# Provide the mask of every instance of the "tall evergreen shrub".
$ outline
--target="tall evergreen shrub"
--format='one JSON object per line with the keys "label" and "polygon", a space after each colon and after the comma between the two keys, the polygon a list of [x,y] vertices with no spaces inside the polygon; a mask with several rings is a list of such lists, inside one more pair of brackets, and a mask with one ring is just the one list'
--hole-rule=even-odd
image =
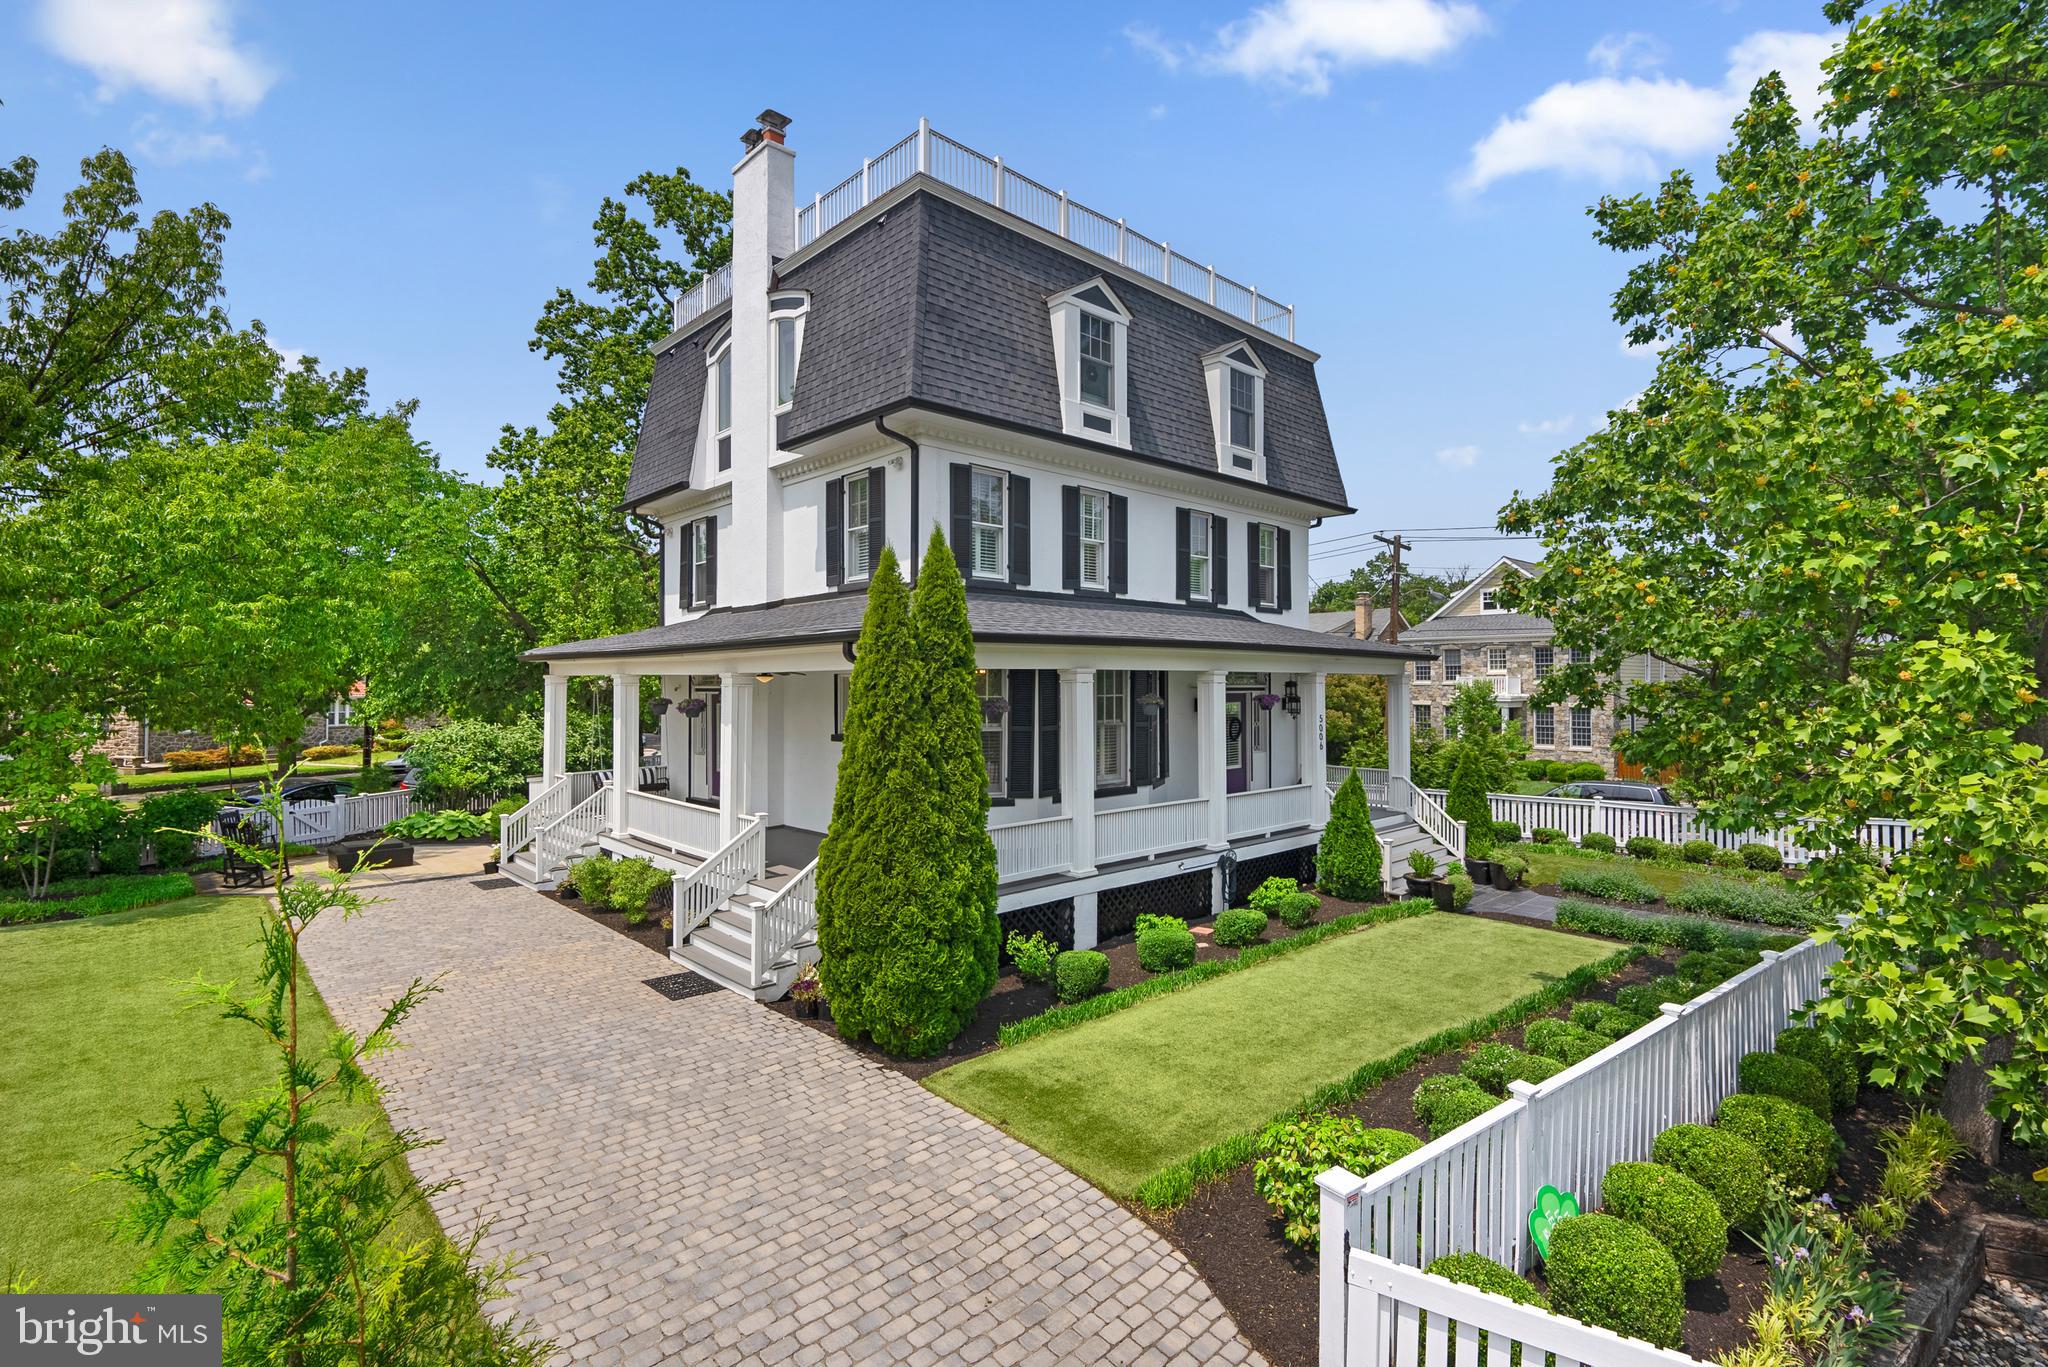
{"label": "tall evergreen shrub", "polygon": [[1476,747],[1466,747],[1460,754],[1447,795],[1446,811],[1454,819],[1464,822],[1466,829],[1466,854],[1473,858],[1485,858],[1490,854],[1493,844],[1485,762]]}
{"label": "tall evergreen shrub", "polygon": [[1352,901],[1375,900],[1382,890],[1382,853],[1371,823],[1369,802],[1355,769],[1351,770],[1333,799],[1330,817],[1317,851],[1317,879],[1319,887],[1330,895]]}

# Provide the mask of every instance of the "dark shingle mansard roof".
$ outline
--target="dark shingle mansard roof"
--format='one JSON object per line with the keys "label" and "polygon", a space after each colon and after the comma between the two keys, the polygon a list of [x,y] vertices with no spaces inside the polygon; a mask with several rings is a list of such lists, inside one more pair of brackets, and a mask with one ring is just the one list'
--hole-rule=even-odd
{"label": "dark shingle mansard roof", "polygon": [[[902,407],[919,404],[1063,439],[1048,310],[1049,297],[1101,275],[1132,314],[1127,385],[1132,457],[1216,475],[1215,442],[1201,357],[1231,342],[1248,342],[1268,371],[1265,393],[1267,488],[1333,508],[1348,506],[1312,362],[1273,343],[1257,329],[1231,325],[1092,262],[929,192],[919,191],[788,272],[779,285],[812,295],[795,403],[780,425],[784,448]],[[709,323],[658,360],[627,496],[628,504],[686,483],[704,383],[701,346],[716,330]]]}
{"label": "dark shingle mansard roof", "polygon": [[1550,638],[1553,628],[1550,618],[1506,611],[1435,618],[1401,632],[1403,642],[1419,645],[1442,643],[1457,644],[1467,641],[1511,641]]}
{"label": "dark shingle mansard roof", "polygon": [[[975,640],[987,643],[1023,642],[1208,647],[1403,660],[1427,657],[1427,652],[1375,641],[1365,642],[1286,625],[1235,611],[1129,601],[1078,601],[1067,595],[1004,592],[968,594],[969,621]],[[841,642],[857,639],[866,602],[865,593],[845,593],[711,612],[693,620],[610,637],[551,646],[528,652],[525,658],[544,661]]]}

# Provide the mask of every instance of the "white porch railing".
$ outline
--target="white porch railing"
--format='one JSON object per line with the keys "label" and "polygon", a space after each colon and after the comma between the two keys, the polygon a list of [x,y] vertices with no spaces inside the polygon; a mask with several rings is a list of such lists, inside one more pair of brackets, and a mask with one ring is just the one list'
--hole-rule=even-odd
{"label": "white porch railing", "polygon": [[1396,800],[1395,805],[1404,807],[1418,824],[1449,853],[1453,862],[1462,861],[1466,850],[1466,823],[1450,817],[1439,796],[1416,787],[1407,777],[1393,776],[1389,783]]}
{"label": "white porch railing", "polygon": [[[1241,284],[1130,228],[1122,219],[1105,216],[1019,173],[1003,162],[938,133],[923,119],[917,129],[833,187],[795,209],[795,241],[799,250],[919,172],[980,200],[1264,330],[1291,339],[1294,335],[1294,309],[1263,296],[1256,287]],[[698,289],[676,301],[677,327],[684,325],[686,307],[694,308],[693,318],[711,305],[690,303]],[[729,280],[713,304],[730,295]],[[698,290],[709,290],[709,278]]]}
{"label": "white porch railing", "polygon": [[759,813],[745,817],[734,836],[712,852],[691,872],[674,876],[671,948],[681,945],[721,904],[765,871],[766,818]]}
{"label": "white porch railing", "polygon": [[1062,815],[1039,820],[991,826],[990,833],[996,848],[999,881],[1013,881],[1067,870],[1072,864],[1072,818]]}
{"label": "white porch railing", "polygon": [[1094,814],[1097,863],[1146,857],[1154,854],[1206,845],[1210,838],[1208,827],[1209,802],[1206,797],[1098,811]]}
{"label": "white porch railing", "polygon": [[1227,832],[1232,838],[1269,832],[1307,824],[1313,820],[1313,787],[1309,783],[1235,793],[1227,796]]}
{"label": "white porch railing", "polygon": [[678,296],[674,302],[674,328],[679,330],[710,309],[729,299],[732,293],[732,280],[731,267],[729,263],[706,274],[695,287]]}
{"label": "white porch railing", "polygon": [[600,832],[612,826],[612,796],[615,789],[607,785],[597,787],[588,797],[536,832],[533,838],[534,864],[539,875],[545,879],[557,868],[567,865],[570,856],[595,839]]}
{"label": "white porch railing", "polygon": [[500,818],[499,852],[501,860],[509,860],[516,854],[524,850],[537,832],[563,815],[574,805],[572,798],[572,777],[564,776],[545,786],[521,810]]}
{"label": "white porch railing", "polygon": [[754,914],[751,954],[752,982],[759,984],[771,969],[792,953],[800,943],[815,936],[817,928],[816,881],[818,862],[815,858]]}
{"label": "white porch railing", "polygon": [[720,813],[716,810],[649,793],[625,792],[623,817],[615,828],[617,834],[634,837],[695,858],[704,858],[720,848]]}
{"label": "white porch railing", "polygon": [[[1803,825],[1790,824],[1768,831],[1729,832],[1705,826],[1694,807],[1591,799],[1494,793],[1489,796],[1493,819],[1514,822],[1527,834],[1540,826],[1560,830],[1574,840],[1589,833],[1606,834],[1624,845],[1628,839],[1643,835],[1674,844],[1698,839],[1731,849],[1745,843],[1762,843],[1775,848],[1788,864],[1804,864],[1824,853],[1803,843],[1810,833]],[[1918,834],[1910,823],[1894,819],[1875,819],[1861,824],[1858,842],[1877,854],[1887,857],[1910,848]]]}

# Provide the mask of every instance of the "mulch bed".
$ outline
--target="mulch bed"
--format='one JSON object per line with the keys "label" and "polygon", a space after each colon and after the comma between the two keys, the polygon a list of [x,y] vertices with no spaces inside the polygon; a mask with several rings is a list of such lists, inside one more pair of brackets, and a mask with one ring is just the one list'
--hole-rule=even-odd
{"label": "mulch bed", "polygon": [[[897,1059],[883,1053],[865,1042],[841,1041],[860,1055],[913,1079],[921,1079],[944,1068],[998,1047],[1000,1027],[1036,1016],[1058,1004],[1051,985],[1026,983],[1006,966],[989,996],[982,1001],[971,1024],[940,1054],[924,1059]],[[1110,973],[1104,990],[1113,990],[1154,976],[1138,965],[1134,935],[1125,934],[1095,946],[1108,956]],[[1211,919],[1189,920],[1197,945],[1197,963],[1237,958],[1239,950],[1214,944]],[[806,1016],[792,1000],[772,1003],[769,1009],[841,1040],[827,1004],[817,1019]],[[1315,924],[1369,909],[1369,905],[1323,896]],[[1269,941],[1291,933],[1275,918],[1268,933]]]}
{"label": "mulch bed", "polygon": [[625,936],[638,944],[668,958],[670,933],[663,923],[667,918],[667,912],[653,914],[636,926],[628,926],[623,913],[594,908],[577,897],[563,895],[560,889],[546,890],[540,894],[593,922]]}

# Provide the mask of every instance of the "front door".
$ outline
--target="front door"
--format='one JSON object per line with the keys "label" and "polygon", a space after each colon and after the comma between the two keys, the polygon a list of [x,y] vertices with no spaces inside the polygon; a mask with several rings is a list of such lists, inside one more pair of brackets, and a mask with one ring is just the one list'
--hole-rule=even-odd
{"label": "front door", "polygon": [[1231,794],[1246,791],[1250,785],[1254,745],[1251,723],[1251,694],[1247,692],[1231,692],[1226,694],[1225,711],[1225,747],[1226,791]]}

